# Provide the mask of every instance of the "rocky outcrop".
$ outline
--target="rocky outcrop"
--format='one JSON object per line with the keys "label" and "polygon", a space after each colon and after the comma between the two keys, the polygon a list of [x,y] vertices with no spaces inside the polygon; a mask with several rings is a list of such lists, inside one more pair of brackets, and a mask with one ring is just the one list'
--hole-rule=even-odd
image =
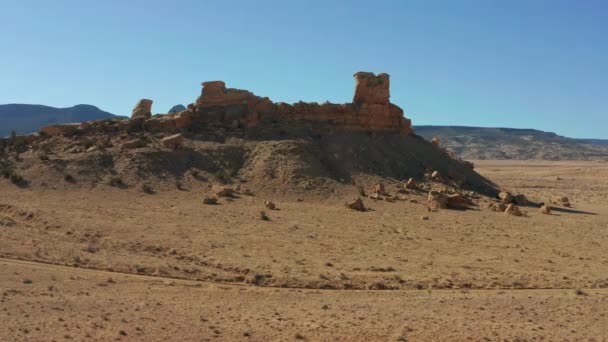
{"label": "rocky outcrop", "polygon": [[388,105],[390,96],[390,88],[389,75],[384,73],[379,74],[377,76],[369,72],[358,72],[354,74],[356,83],[353,103],[360,105],[366,104],[371,105],[375,104],[382,105]]}
{"label": "rocky outcrop", "polygon": [[131,118],[133,119],[138,118],[147,118],[145,119],[151,118],[152,114],[151,109],[152,111],[152,107],[153,101],[149,99],[142,99],[137,102],[137,103],[135,107],[132,112]]}
{"label": "rocky outcrop", "polygon": [[173,135],[166,137],[161,140],[162,146],[174,149],[182,145],[184,138],[179,132],[178,134]]}
{"label": "rocky outcrop", "polygon": [[[152,132],[176,134],[185,129],[196,131],[206,127],[220,127],[232,129],[243,129],[280,123],[326,132],[343,131],[377,133],[412,134],[410,120],[404,118],[402,109],[390,102],[390,89],[389,76],[385,74],[376,75],[366,72],[355,73],[355,92],[353,103],[339,104],[326,103],[322,104],[300,102],[293,104],[275,103],[266,97],[259,97],[246,90],[227,88],[223,81],[202,82],[202,91],[197,100],[186,108],[177,106],[172,109],[170,114],[152,116],[152,99],[140,99],[132,112],[131,120],[125,120],[115,125],[111,122],[92,122],[86,129],[110,130],[114,129],[132,131],[144,130]],[[64,134],[64,127],[50,126],[41,130],[48,135],[57,135]]]}
{"label": "rocky outcrop", "polygon": [[355,73],[356,85],[354,103],[340,104],[327,103],[323,104],[299,102],[294,104],[275,103],[266,97],[259,97],[248,91],[230,88],[226,88],[225,83],[221,81],[204,82],[201,94],[195,103],[189,108],[193,113],[194,121],[206,124],[218,124],[234,127],[253,127],[261,123],[283,121],[308,123],[328,126],[338,129],[357,131],[405,133],[411,133],[411,122],[403,117],[403,110],[389,102],[389,78],[387,74],[381,74],[376,76],[371,73]]}
{"label": "rocky outcrop", "polygon": [[82,130],[83,125],[79,123],[70,123],[68,124],[53,125],[51,126],[43,127],[40,131],[43,135],[52,136],[56,136],[65,135],[70,136],[76,134],[81,128]]}

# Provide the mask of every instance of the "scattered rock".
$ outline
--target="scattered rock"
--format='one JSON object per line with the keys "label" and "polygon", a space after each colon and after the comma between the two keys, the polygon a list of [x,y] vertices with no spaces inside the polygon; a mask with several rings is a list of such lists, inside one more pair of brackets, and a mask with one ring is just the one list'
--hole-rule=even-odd
{"label": "scattered rock", "polygon": [[493,202],[488,205],[488,207],[489,209],[496,212],[505,212],[506,208],[507,208],[506,205],[501,202]]}
{"label": "scattered rock", "polygon": [[434,210],[441,209],[447,209],[448,207],[447,202],[447,198],[445,195],[438,191],[430,191],[428,197],[427,203],[428,207]]}
{"label": "scattered rock", "polygon": [[254,195],[252,191],[248,188],[244,188],[240,190],[240,194],[248,196],[252,196]]}
{"label": "scattered rock", "polygon": [[218,199],[215,197],[204,197],[203,200],[203,204],[210,205],[214,205],[218,204]]}
{"label": "scattered rock", "polygon": [[506,214],[516,216],[523,216],[523,214],[519,207],[518,207],[514,204],[512,203],[508,205],[505,211]]}
{"label": "scattered rock", "polygon": [[91,152],[94,152],[98,150],[98,147],[96,146],[92,146],[90,147],[85,151],[89,153]]}
{"label": "scattered rock", "polygon": [[513,201],[513,197],[511,193],[510,192],[502,191],[499,193],[499,197],[502,203],[506,205],[511,204]]}
{"label": "scattered rock", "polygon": [[442,182],[442,177],[438,171],[433,171],[431,175],[431,180],[438,182]]}
{"label": "scattered rock", "polygon": [[271,201],[264,201],[264,204],[266,208],[270,210],[274,210],[276,209],[276,205]]}
{"label": "scattered rock", "polygon": [[383,183],[375,183],[372,190],[372,194],[376,194],[380,196],[382,196],[386,195],[386,192],[385,187]]}
{"label": "scattered rock", "polygon": [[405,185],[405,188],[408,189],[417,189],[418,186],[414,178],[409,178]]}
{"label": "scattered rock", "polygon": [[367,197],[371,198],[369,199],[376,200],[382,200],[382,197],[377,193],[373,193]]}
{"label": "scattered rock", "polygon": [[561,197],[557,197],[554,202],[557,204],[561,205],[565,207],[570,207],[572,206],[570,202],[568,197],[564,196],[559,196]]}
{"label": "scattered rock", "polygon": [[1,218],[0,219],[0,226],[4,226],[9,227],[13,226],[17,223],[15,221],[8,217],[3,217]]}
{"label": "scattered rock", "polygon": [[126,142],[122,145],[124,148],[128,148],[131,149],[144,147],[148,144],[143,139],[137,138],[135,139],[133,139]]}
{"label": "scattered rock", "polygon": [[365,211],[366,209],[362,200],[360,199],[362,198],[357,198],[357,199],[351,202],[346,204],[347,207],[353,210],[361,211]]}
{"label": "scattered rock", "polygon": [[166,147],[175,149],[183,144],[184,139],[183,135],[178,133],[164,138],[161,141],[162,145]]}
{"label": "scattered rock", "polygon": [[429,216],[421,216],[420,219],[423,220],[429,220]]}
{"label": "scattered rock", "polygon": [[433,137],[431,141],[433,145],[438,146],[440,145],[440,139],[437,137]]}
{"label": "scattered rock", "polygon": [[233,197],[235,193],[235,192],[233,188],[217,185],[212,187],[212,191],[216,196],[221,197]]}
{"label": "scattered rock", "polygon": [[447,204],[448,207],[454,209],[463,208],[467,207],[467,203],[466,199],[463,195],[458,193],[453,193],[455,194],[450,194],[446,196]]}
{"label": "scattered rock", "polygon": [[551,207],[547,206],[548,205],[543,205],[540,209],[540,213],[547,215],[550,215],[551,213]]}

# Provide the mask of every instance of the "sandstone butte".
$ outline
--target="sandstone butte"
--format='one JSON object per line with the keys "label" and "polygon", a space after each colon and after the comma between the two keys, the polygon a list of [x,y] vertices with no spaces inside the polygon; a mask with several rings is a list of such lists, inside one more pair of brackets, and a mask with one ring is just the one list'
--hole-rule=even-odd
{"label": "sandstone butte", "polygon": [[[126,129],[141,128],[148,131],[174,133],[184,129],[208,126],[222,126],[234,128],[251,128],[279,122],[284,122],[314,128],[319,127],[356,132],[412,134],[411,121],[405,117],[402,109],[390,102],[390,82],[389,75],[384,73],[376,75],[368,72],[358,72],[354,74],[355,80],[355,91],[352,103],[340,104],[327,103],[323,104],[299,102],[294,104],[274,103],[267,97],[257,96],[248,91],[226,87],[223,81],[202,82],[202,93],[194,103],[190,104],[186,110],[176,113],[151,116],[152,100],[144,99],[140,100],[134,109],[130,120],[123,120],[122,126]],[[93,129],[99,126],[95,121],[81,124],[64,124],[45,127],[40,130],[42,135],[52,136],[69,134],[76,129],[83,130]]]}

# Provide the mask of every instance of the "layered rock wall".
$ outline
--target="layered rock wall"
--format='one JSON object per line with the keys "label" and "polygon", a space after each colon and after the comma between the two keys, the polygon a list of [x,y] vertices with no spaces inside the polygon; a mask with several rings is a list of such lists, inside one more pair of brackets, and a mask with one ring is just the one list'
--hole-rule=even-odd
{"label": "layered rock wall", "polygon": [[325,104],[298,102],[294,104],[274,103],[267,97],[259,97],[248,91],[226,88],[223,81],[204,82],[201,95],[189,109],[196,121],[211,123],[220,123],[233,126],[247,126],[252,127],[268,121],[288,121],[326,125],[339,129],[358,131],[406,133],[411,133],[411,122],[403,116],[403,110],[389,101],[390,93],[389,75],[385,74],[376,75],[365,72],[359,72],[354,75],[356,83],[355,92],[353,103],[341,104]]}
{"label": "layered rock wall", "polygon": [[[299,102],[294,104],[275,103],[266,97],[259,97],[248,91],[229,88],[221,81],[204,82],[201,94],[196,101],[183,111],[164,115],[151,115],[153,100],[143,99],[138,102],[133,111],[131,120],[125,122],[120,126],[130,130],[143,129],[147,131],[172,133],[185,129],[195,129],[208,126],[222,126],[236,128],[256,127],[271,123],[281,122],[312,127],[317,126],[334,130],[341,130],[361,132],[396,133],[411,134],[411,121],[403,117],[403,110],[390,102],[390,90],[389,75],[385,74],[376,75],[366,72],[359,72],[354,75],[356,84],[353,103],[339,104],[327,103],[323,104]],[[57,125],[41,129],[47,135],[60,135],[73,128],[68,125]],[[105,127],[102,123],[93,125],[93,127]]]}

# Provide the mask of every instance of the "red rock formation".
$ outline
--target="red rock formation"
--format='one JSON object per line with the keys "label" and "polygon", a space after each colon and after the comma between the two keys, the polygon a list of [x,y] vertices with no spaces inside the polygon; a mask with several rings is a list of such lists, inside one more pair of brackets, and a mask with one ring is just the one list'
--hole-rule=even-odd
{"label": "red rock formation", "polygon": [[353,103],[360,104],[370,104],[389,105],[390,91],[389,75],[384,73],[377,75],[377,76],[372,73],[366,72],[359,72],[354,74],[356,82],[355,92],[353,100]]}
{"label": "red rock formation", "polygon": [[[339,104],[324,104],[299,102],[294,104],[274,103],[267,97],[259,97],[248,91],[228,88],[222,81],[204,82],[202,92],[195,103],[189,105],[187,110],[173,114],[151,116],[152,100],[144,99],[140,100],[132,112],[132,120],[120,126],[132,130],[143,129],[149,131],[175,133],[182,129],[204,127],[211,125],[236,128],[253,127],[271,122],[284,122],[294,124],[304,124],[311,128],[318,127],[348,131],[411,134],[411,121],[403,117],[403,110],[389,101],[390,95],[389,75],[385,74],[375,75],[364,71],[354,74],[356,85],[353,103]],[[41,130],[50,135],[63,134],[63,127],[49,127]],[[96,123],[95,127],[104,128]]]}
{"label": "red rock formation", "polygon": [[259,97],[248,91],[236,89],[226,88],[223,81],[204,82],[201,95],[190,109],[193,113],[193,122],[226,124],[233,127],[246,126],[252,127],[257,125],[261,122],[278,120],[327,125],[336,129],[355,131],[411,133],[411,121],[403,117],[403,111],[399,107],[389,103],[390,91],[389,75],[385,74],[375,75],[371,73],[359,72],[354,75],[356,83],[354,103],[342,104],[324,104],[299,102],[294,104],[274,103],[267,97]]}

